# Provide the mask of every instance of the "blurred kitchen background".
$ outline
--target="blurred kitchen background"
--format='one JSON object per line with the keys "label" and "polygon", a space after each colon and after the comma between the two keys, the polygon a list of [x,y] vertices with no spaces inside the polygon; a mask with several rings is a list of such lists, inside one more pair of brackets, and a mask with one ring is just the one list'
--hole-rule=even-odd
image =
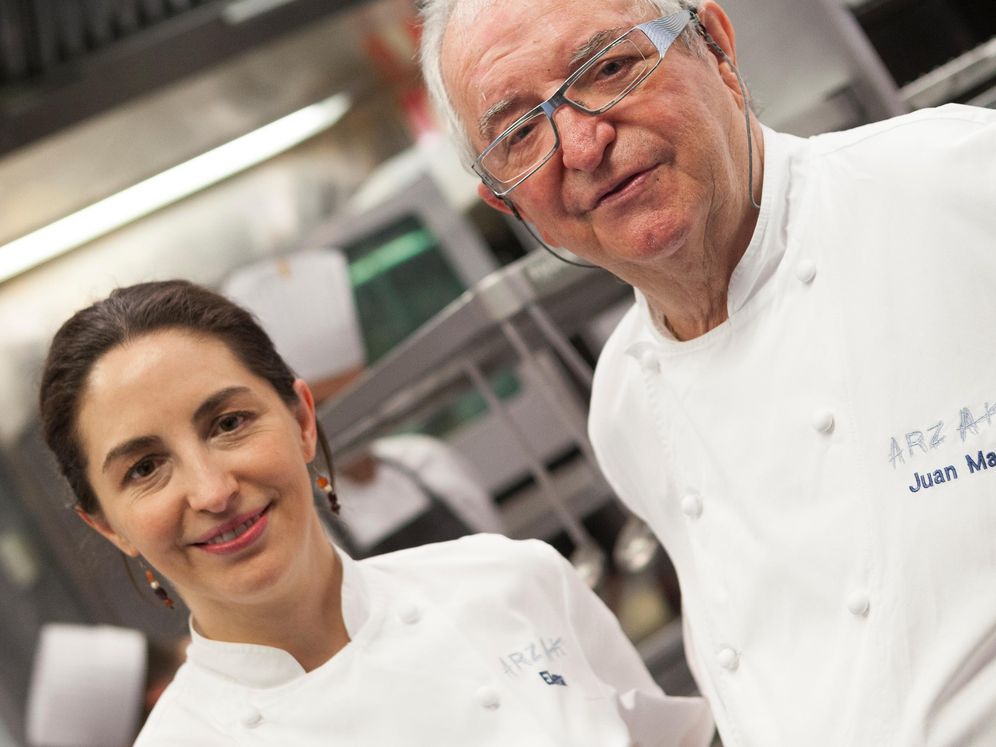
{"label": "blurred kitchen background", "polygon": [[[522,229],[484,206],[430,112],[415,62],[418,28],[412,0],[0,0],[0,678],[0,745],[23,744],[25,700],[38,630],[47,621],[132,625],[159,637],[183,631],[184,615],[166,615],[133,589],[121,561],[68,510],[69,498],[38,438],[35,389],[47,342],[66,316],[121,284],[181,276],[216,288],[236,267],[306,247],[339,247],[348,255],[371,371],[320,415],[342,454],[383,433],[419,431],[443,438],[473,462],[512,536],[550,539],[597,586],[668,691],[692,692],[680,644],[680,602],[666,557],[618,504],[592,465],[584,433],[588,375],[603,341],[632,298],[628,290],[600,272],[570,268],[539,253]],[[805,136],[952,101],[996,107],[996,2],[985,0],[731,0],[723,4],[736,26],[740,65],[764,123]]]}

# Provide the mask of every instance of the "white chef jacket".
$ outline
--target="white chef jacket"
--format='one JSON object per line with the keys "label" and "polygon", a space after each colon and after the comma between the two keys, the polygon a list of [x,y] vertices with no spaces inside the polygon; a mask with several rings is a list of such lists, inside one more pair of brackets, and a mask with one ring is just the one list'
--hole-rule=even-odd
{"label": "white chef jacket", "polygon": [[420,485],[394,465],[399,464],[416,475],[423,485],[434,492],[472,532],[501,532],[502,522],[488,492],[482,486],[471,465],[449,445],[437,439],[421,434],[403,434],[376,439],[370,446],[373,455],[382,460],[371,480],[363,483],[352,481],[343,474],[336,475],[336,486],[341,506],[341,515],[356,543],[364,550],[385,538],[431,507],[430,499]]}
{"label": "white chef jacket", "polygon": [[707,707],[701,698],[670,698],[661,693],[609,611],[552,548],[538,541],[517,542],[495,535],[477,535],[353,562],[339,550],[343,563],[343,611],[351,642],[321,667],[306,673],[289,653],[267,646],[210,641],[193,631],[187,661],[157,704],[137,742],[137,747],[237,745],[407,747],[583,747],[707,745],[713,729]]}
{"label": "white chef jacket", "polygon": [[610,338],[598,364],[589,426],[596,454],[617,494],[655,530],[675,563],[683,592],[687,656],[727,747],[996,745],[996,380],[996,112],[952,105],[806,141],[766,130],[763,199],[755,234],[730,283],[727,321],[701,337],[683,343],[656,329],[641,296]]}

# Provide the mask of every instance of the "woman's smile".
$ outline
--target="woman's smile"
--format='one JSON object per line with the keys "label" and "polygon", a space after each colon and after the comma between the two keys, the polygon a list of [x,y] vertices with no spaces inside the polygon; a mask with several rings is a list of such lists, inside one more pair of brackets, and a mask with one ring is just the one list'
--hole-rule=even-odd
{"label": "woman's smile", "polygon": [[191,544],[207,552],[215,554],[226,555],[238,552],[253,545],[265,532],[268,525],[268,519],[267,512],[272,504],[267,504],[263,509],[240,516],[213,529],[202,539]]}

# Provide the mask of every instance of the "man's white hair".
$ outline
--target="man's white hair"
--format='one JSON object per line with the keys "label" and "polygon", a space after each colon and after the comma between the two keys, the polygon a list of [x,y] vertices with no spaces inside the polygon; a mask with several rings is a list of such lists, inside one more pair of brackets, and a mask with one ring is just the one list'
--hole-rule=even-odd
{"label": "man's white hair", "polygon": [[[465,19],[477,17],[480,13],[501,0],[422,0],[420,10],[423,25],[420,56],[422,72],[431,101],[457,148],[465,165],[469,167],[476,157],[463,122],[459,118],[451,102],[443,77],[441,59],[443,37],[458,6],[461,14]],[[651,10],[662,16],[688,8],[697,8],[700,0],[633,0],[635,7]],[[682,34],[687,44],[695,31],[689,25]]]}

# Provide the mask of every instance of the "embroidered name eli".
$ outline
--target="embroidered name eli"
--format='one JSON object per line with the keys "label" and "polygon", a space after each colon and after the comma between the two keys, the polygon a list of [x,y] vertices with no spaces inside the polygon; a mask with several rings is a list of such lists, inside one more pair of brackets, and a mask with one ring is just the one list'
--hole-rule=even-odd
{"label": "embroidered name eli", "polygon": [[563,676],[552,673],[544,670],[544,671],[539,672],[540,677],[549,685],[555,685],[568,686]]}
{"label": "embroidered name eli", "polygon": [[543,637],[527,644],[520,650],[511,652],[500,658],[502,670],[506,675],[516,676],[524,669],[534,668],[566,656],[563,646],[563,640],[559,637]]}

